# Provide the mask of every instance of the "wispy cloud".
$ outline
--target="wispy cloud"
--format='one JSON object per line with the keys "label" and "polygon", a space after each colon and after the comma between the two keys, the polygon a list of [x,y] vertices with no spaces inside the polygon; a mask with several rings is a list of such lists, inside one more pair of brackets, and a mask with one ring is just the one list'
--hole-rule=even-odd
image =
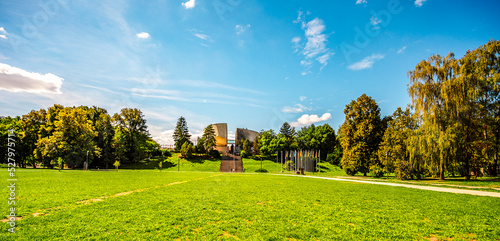
{"label": "wispy cloud", "polygon": [[213,42],[213,41],[210,36],[204,33],[203,31],[196,29],[192,28],[194,29],[187,29],[188,31],[192,33],[192,35],[202,40],[206,41]]}
{"label": "wispy cloud", "polygon": [[245,25],[237,25],[235,26],[235,30],[237,35],[243,34],[247,29],[251,27],[251,25],[249,24]]}
{"label": "wispy cloud", "polygon": [[396,52],[399,54],[404,53],[405,50],[407,46],[404,46]]}
{"label": "wispy cloud", "polygon": [[209,36],[205,34],[198,33],[194,33],[194,37],[195,36],[201,39],[205,40],[209,39]]}
{"label": "wispy cloud", "polygon": [[375,29],[379,29],[380,27],[377,25],[381,23],[381,19],[380,21],[377,17],[372,16],[370,19],[370,22],[373,26],[374,31]]}
{"label": "wispy cloud", "polygon": [[180,86],[193,87],[209,89],[208,88],[222,89],[248,93],[253,94],[260,95],[264,95],[265,93],[261,91],[256,90],[242,87],[237,87],[224,84],[216,82],[201,80],[185,80],[181,80],[169,81],[166,83],[167,85]]}
{"label": "wispy cloud", "polygon": [[0,33],[0,38],[5,39],[7,39],[7,35],[6,37],[7,33],[6,30],[2,27],[0,27],[0,31],[1,35]]}
{"label": "wispy cloud", "polygon": [[423,4],[424,3],[428,0],[415,0],[414,4],[416,5],[414,6],[421,7]]}
{"label": "wispy cloud", "polygon": [[185,9],[191,9],[195,7],[195,1],[197,0],[190,0],[186,2],[181,3],[183,4],[181,5],[185,7]]}
{"label": "wispy cloud", "polygon": [[297,121],[291,123],[291,126],[296,127],[300,127],[309,125],[315,123],[328,120],[332,118],[332,115],[329,113],[325,113],[320,117],[317,115],[311,115],[305,114],[298,118]]}
{"label": "wispy cloud", "polygon": [[0,63],[0,89],[5,90],[11,92],[23,92],[38,93],[61,94],[60,88],[62,87],[63,82],[63,78],[57,76],[51,73],[43,74],[31,72],[5,64]]}
{"label": "wispy cloud", "polygon": [[285,113],[300,113],[309,110],[311,110],[311,108],[309,108],[303,105],[299,104],[294,104],[296,105],[292,106],[293,107],[287,106],[283,107],[281,111]]}
{"label": "wispy cloud", "polygon": [[366,4],[367,2],[367,0],[357,0],[356,3],[357,4]]}
{"label": "wispy cloud", "polygon": [[137,37],[141,39],[146,39],[150,38],[150,34],[145,32],[141,32],[141,33],[136,34]]}
{"label": "wispy cloud", "polygon": [[299,99],[301,101],[303,101],[307,99],[307,97],[305,96],[300,96]]}
{"label": "wispy cloud", "polygon": [[301,44],[302,39],[299,36],[292,38],[291,42],[293,43],[294,52],[300,52],[300,54],[304,56],[305,59],[301,61],[301,65],[306,66],[306,70],[302,72],[303,75],[308,74],[313,62],[310,60],[315,60],[322,65],[321,69],[327,65],[329,60],[334,53],[331,49],[327,48],[326,44],[328,41],[328,35],[324,33],[326,27],[322,19],[316,18],[308,22],[304,21],[304,16],[302,11],[298,11],[298,16],[294,23],[301,23],[301,27],[304,31],[305,40],[305,44]]}
{"label": "wispy cloud", "polygon": [[353,64],[352,64],[347,67],[351,70],[355,70],[355,71],[364,69],[371,68],[375,62],[376,61],[377,61],[384,58],[385,56],[381,54],[373,54],[370,56],[366,57],[362,60]]}

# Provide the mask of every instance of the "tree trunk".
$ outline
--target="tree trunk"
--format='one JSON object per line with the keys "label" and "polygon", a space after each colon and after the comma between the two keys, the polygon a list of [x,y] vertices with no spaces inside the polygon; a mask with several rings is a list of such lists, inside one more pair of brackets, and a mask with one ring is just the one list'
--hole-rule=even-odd
{"label": "tree trunk", "polygon": [[438,180],[443,181],[445,180],[444,171],[445,167],[444,162],[444,160],[441,160],[440,165],[440,179]]}

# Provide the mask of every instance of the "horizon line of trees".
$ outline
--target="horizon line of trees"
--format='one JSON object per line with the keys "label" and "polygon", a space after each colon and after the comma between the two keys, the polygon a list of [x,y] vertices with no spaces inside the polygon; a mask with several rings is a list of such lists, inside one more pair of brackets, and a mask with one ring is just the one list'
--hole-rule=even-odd
{"label": "horizon line of trees", "polygon": [[6,156],[7,134],[9,129],[15,130],[16,154],[15,158],[17,165],[21,167],[41,165],[48,168],[66,165],[71,168],[80,168],[88,161],[89,166],[108,168],[116,162],[123,163],[134,163],[155,156],[160,156],[164,154],[159,144],[154,141],[149,134],[144,116],[139,109],[123,108],[120,112],[110,116],[106,109],[94,106],[66,107],[56,104],[46,109],[34,110],[20,117],[5,117],[0,119],[0,155],[4,164],[7,160]]}

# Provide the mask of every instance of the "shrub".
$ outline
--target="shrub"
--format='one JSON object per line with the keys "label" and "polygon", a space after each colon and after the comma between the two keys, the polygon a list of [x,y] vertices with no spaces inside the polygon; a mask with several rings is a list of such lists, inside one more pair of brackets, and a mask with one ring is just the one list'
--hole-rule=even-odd
{"label": "shrub", "polygon": [[240,153],[240,156],[243,158],[247,158],[248,157],[248,153],[244,150],[243,149]]}
{"label": "shrub", "polygon": [[162,151],[162,156],[165,157],[171,157],[172,155],[172,154],[168,149],[164,149],[160,151]]}
{"label": "shrub", "polygon": [[181,148],[180,152],[183,157],[185,158],[189,158],[191,157],[194,150],[194,148],[192,144],[188,142],[184,142],[184,143]]}
{"label": "shrub", "polygon": [[384,169],[379,165],[374,165],[370,167],[370,174],[374,177],[379,178],[383,176],[384,174]]}
{"label": "shrub", "polygon": [[340,164],[340,159],[337,154],[333,153],[329,153],[328,155],[327,153],[327,157],[326,162],[327,162],[333,165],[339,166]]}
{"label": "shrub", "polygon": [[259,169],[254,172],[266,173],[269,172],[265,169]]}
{"label": "shrub", "polygon": [[214,150],[210,150],[208,154],[210,158],[220,158],[221,156],[222,155],[218,152],[220,151]]}
{"label": "shrub", "polygon": [[357,172],[358,171],[354,168],[350,166],[346,167],[343,168],[346,174],[352,176],[354,176]]}

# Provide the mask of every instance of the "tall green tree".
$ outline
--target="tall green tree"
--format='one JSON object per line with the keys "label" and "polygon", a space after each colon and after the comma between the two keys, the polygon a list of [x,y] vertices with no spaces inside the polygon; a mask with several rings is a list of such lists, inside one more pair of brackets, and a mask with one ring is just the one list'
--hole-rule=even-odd
{"label": "tall green tree", "polygon": [[457,107],[455,114],[459,117],[462,124],[465,140],[464,144],[461,148],[472,161],[472,165],[488,166],[489,175],[497,176],[498,156],[500,145],[500,41],[491,40],[486,44],[473,51],[468,51],[464,57],[460,60],[460,77],[455,79],[447,89],[448,96],[457,102]]}
{"label": "tall green tree", "polygon": [[272,145],[273,140],[277,138],[275,133],[274,130],[270,129],[266,131],[262,130],[259,135],[259,140],[258,144],[261,155],[262,155],[266,158],[271,158],[272,155],[277,151],[275,145]]}
{"label": "tall green tree", "polygon": [[191,135],[189,133],[186,119],[182,116],[178,119],[174,132],[173,137],[175,144],[175,151],[179,152],[181,148],[184,143],[187,142],[191,143],[190,140]]}
{"label": "tall green tree", "polygon": [[382,123],[380,117],[380,109],[374,99],[364,94],[356,100],[347,105],[344,111],[345,115],[345,120],[341,127],[342,137],[341,143],[343,150],[343,155],[341,163],[344,170],[348,175],[354,175],[358,172],[364,173],[365,177],[372,165],[379,165],[379,161],[377,156],[377,152],[382,136]]}
{"label": "tall green tree", "polygon": [[90,120],[88,120],[86,111],[80,108],[66,107],[59,111],[58,114],[53,121],[54,125],[54,128],[51,135],[40,139],[37,143],[37,147],[41,149],[42,153],[41,154],[48,157],[53,161],[55,161],[60,158],[64,161],[64,163],[71,167],[81,166],[88,156],[90,162],[94,156],[100,156],[100,149],[94,144],[93,140],[97,134]]}
{"label": "tall green tree", "polygon": [[101,155],[93,160],[93,165],[98,166],[105,167],[106,169],[114,163],[113,146],[113,139],[115,130],[112,124],[112,119],[108,113],[106,109],[94,106],[91,107],[83,106],[78,107],[83,109],[87,112],[88,118],[92,123],[98,135],[93,139],[99,149],[101,150]]}
{"label": "tall green tree", "polygon": [[64,109],[64,106],[57,104],[53,106],[48,108],[45,114],[45,119],[38,132],[37,148],[35,148],[34,157],[37,161],[41,163],[46,167],[53,168],[53,164],[51,164],[56,162],[56,160],[49,157],[50,156],[43,155],[43,147],[38,148],[38,143],[43,138],[51,136],[55,129],[55,122],[58,115],[60,111]]}
{"label": "tall green tree", "polygon": [[387,128],[384,133],[382,142],[378,152],[379,159],[384,166],[391,172],[395,172],[397,178],[402,179],[407,179],[420,178],[422,173],[423,166],[420,161],[421,159],[410,158],[410,153],[408,149],[409,141],[414,132],[418,127],[416,120],[413,116],[409,107],[408,106],[404,112],[399,106],[390,119],[387,124]]}
{"label": "tall green tree", "polygon": [[[118,143],[115,145],[115,153],[121,156],[120,159],[129,163],[138,162],[146,157],[145,153],[141,146],[144,145],[149,138],[149,134],[144,116],[140,110],[135,108],[124,108],[118,113],[113,115],[112,121],[118,135],[114,141]],[[120,148],[118,151],[116,148]]]}
{"label": "tall green tree", "polygon": [[[440,180],[445,180],[444,175],[447,163],[451,163],[455,159],[456,155],[457,135],[459,124],[456,117],[452,112],[458,107],[456,102],[446,94],[446,88],[457,76],[459,69],[459,64],[452,52],[447,56],[433,55],[428,60],[424,60],[419,63],[414,70],[408,72],[410,79],[410,84],[408,90],[409,95],[412,99],[412,105],[415,109],[416,115],[420,115],[423,122],[422,128],[426,131],[422,134],[426,135],[422,140],[426,140],[425,145],[430,153],[426,159],[427,165],[439,170],[439,176]],[[467,168],[469,159],[467,158],[466,168]]]}
{"label": "tall green tree", "polygon": [[208,153],[216,146],[215,131],[212,125],[208,125],[204,130],[204,132],[202,136],[202,139],[204,144],[203,146],[207,153]]}
{"label": "tall green tree", "polygon": [[23,115],[20,122],[22,130],[23,141],[25,145],[27,156],[26,154],[27,163],[35,167],[37,164],[42,162],[42,160],[35,158],[34,154],[36,149],[36,144],[39,138],[39,134],[44,125],[46,121],[46,114],[47,114],[45,109],[41,109],[37,111],[33,110],[27,114]]}
{"label": "tall green tree", "polygon": [[280,133],[285,139],[285,144],[284,149],[286,150],[290,150],[292,145],[295,140],[295,134],[296,136],[295,128],[291,126],[288,122],[285,122],[280,129]]}

